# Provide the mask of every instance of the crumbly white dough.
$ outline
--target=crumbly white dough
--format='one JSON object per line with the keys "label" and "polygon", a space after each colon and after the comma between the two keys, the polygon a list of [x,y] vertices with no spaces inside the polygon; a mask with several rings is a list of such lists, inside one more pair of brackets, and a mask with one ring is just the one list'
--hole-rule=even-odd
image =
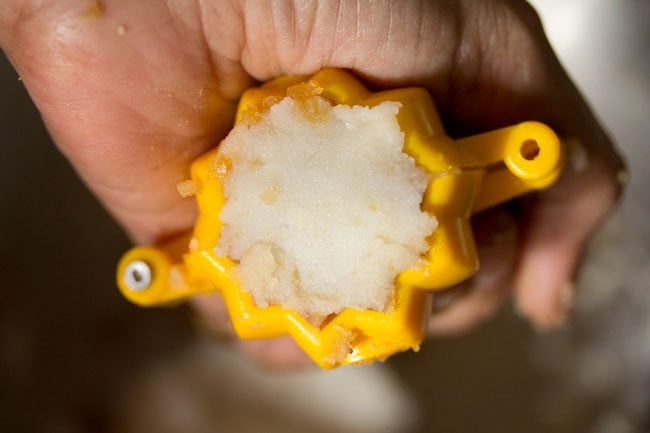
{"label": "crumbly white dough", "polygon": [[224,182],[225,203],[219,216],[223,224],[216,252],[239,262],[236,272],[244,289],[250,292],[258,306],[280,305],[310,317],[324,317],[347,308],[382,310],[390,309],[395,277],[401,271],[418,266],[428,247],[426,239],[436,228],[436,217],[421,210],[420,206],[429,178],[403,151],[404,137],[396,118],[400,105],[395,102],[385,102],[373,108],[341,105],[331,106],[324,98],[316,97],[319,110],[326,115],[319,120],[310,119],[301,109],[300,103],[288,97],[272,106],[259,122],[253,124],[239,123],[219,146],[219,157],[229,160],[230,168]]}

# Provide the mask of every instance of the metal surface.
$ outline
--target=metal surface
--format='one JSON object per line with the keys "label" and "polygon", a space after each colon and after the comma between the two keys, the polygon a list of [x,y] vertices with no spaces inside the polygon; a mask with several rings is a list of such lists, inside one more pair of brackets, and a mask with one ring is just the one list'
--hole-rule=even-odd
{"label": "metal surface", "polygon": [[142,291],[146,289],[150,286],[152,279],[152,270],[146,262],[140,260],[136,260],[127,265],[124,274],[124,281],[128,288],[134,291]]}

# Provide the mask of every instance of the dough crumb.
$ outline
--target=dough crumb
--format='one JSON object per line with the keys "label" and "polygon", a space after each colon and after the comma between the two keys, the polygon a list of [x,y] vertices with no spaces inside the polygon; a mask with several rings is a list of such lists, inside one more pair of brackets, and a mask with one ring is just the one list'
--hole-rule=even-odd
{"label": "dough crumb", "polygon": [[177,184],[177,189],[179,194],[184,198],[192,196],[196,194],[196,187],[195,183],[191,180],[186,180]]}

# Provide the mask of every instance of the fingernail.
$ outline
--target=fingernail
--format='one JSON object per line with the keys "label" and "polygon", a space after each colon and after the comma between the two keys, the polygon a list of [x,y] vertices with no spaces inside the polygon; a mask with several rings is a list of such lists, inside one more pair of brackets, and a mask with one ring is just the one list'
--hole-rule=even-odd
{"label": "fingernail", "polygon": [[433,294],[433,302],[432,311],[434,314],[439,313],[448,309],[467,293],[467,291],[470,285],[468,281],[453,288],[440,292]]}
{"label": "fingernail", "polygon": [[560,292],[559,303],[560,308],[567,314],[573,309],[575,298],[575,283],[569,280],[563,287]]}
{"label": "fingernail", "polygon": [[569,280],[562,288],[559,293],[555,310],[546,317],[541,320],[534,320],[534,328],[538,333],[543,334],[560,329],[566,326],[569,317],[574,305],[575,295],[575,284]]}
{"label": "fingernail", "polygon": [[589,156],[586,149],[580,140],[576,138],[570,138],[564,141],[568,150],[569,162],[571,167],[574,172],[579,174],[587,170],[589,166]]}

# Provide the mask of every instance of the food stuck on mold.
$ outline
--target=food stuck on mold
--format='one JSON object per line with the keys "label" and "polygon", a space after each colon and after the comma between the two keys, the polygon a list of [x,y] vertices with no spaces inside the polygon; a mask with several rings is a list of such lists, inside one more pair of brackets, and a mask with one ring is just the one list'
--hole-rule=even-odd
{"label": "food stuck on mold", "polygon": [[372,108],[360,106],[333,105],[319,95],[321,89],[307,82],[288,90],[286,97],[268,106],[263,114],[250,121],[239,123],[219,146],[217,161],[231,161],[223,181],[225,201],[219,217],[223,224],[216,251],[238,263],[234,274],[259,307],[278,305],[298,312],[314,322],[348,308],[383,311],[390,310],[395,278],[401,271],[421,265],[421,257],[428,249],[427,238],[436,228],[436,218],[419,208],[430,177],[403,150],[404,137],[396,118],[401,104],[394,102],[384,102]]}

